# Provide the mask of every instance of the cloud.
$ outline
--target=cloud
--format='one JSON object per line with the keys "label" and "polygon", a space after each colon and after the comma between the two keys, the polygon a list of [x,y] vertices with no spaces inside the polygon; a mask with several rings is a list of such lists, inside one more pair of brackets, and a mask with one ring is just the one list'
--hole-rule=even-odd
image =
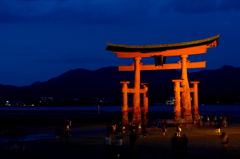
{"label": "cloud", "polygon": [[111,59],[104,58],[94,57],[68,57],[67,59],[67,57],[63,59],[38,59],[35,61],[42,63],[52,63],[50,64],[55,63],[73,63],[71,64],[76,63],[103,63],[108,62],[113,60]]}
{"label": "cloud", "polygon": [[222,0],[220,3],[220,4],[217,9],[222,11],[237,10],[239,11],[240,9],[240,1],[238,0],[230,0],[232,1],[226,0]]}
{"label": "cloud", "polygon": [[232,1],[226,0],[170,0],[168,4],[167,5],[169,9],[171,8],[175,11],[179,13],[190,14],[204,13],[208,13],[218,11],[225,11],[236,10],[240,10],[240,1],[236,0],[230,0]]}
{"label": "cloud", "polygon": [[174,1],[174,6],[173,4],[174,9],[176,12],[188,14],[189,13],[202,13],[211,12],[215,10],[216,6],[217,5],[213,2],[216,0],[181,0],[179,1]]}
{"label": "cloud", "polygon": [[147,13],[149,8],[146,8],[143,2],[141,3],[135,0],[130,2],[126,1],[94,0],[83,0],[79,1],[75,0],[19,0],[5,1],[1,0],[0,3],[0,22],[18,22],[39,21],[62,20],[71,20],[83,22],[88,23],[105,23],[113,21],[118,21],[124,18],[127,19],[131,19],[131,17],[139,16],[142,17]]}
{"label": "cloud", "polygon": [[240,1],[236,0],[226,1],[228,0],[170,0],[166,1],[162,0],[151,0],[147,1],[141,0],[94,0],[25,0],[12,0],[10,1],[0,0],[0,23],[20,22],[51,21],[69,21],[78,22],[84,24],[116,24],[121,25],[139,23],[145,23],[150,20],[158,20],[162,17],[168,16],[163,13],[169,13],[172,11],[185,14],[207,13],[217,11],[240,10]]}

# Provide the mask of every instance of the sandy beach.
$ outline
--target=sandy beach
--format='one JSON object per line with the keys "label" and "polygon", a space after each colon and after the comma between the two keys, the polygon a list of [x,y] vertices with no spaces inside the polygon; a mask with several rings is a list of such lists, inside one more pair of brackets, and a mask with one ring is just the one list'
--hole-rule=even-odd
{"label": "sandy beach", "polygon": [[[130,152],[129,136],[129,132],[123,133],[123,143],[122,158],[130,159],[155,159],[164,158],[168,159],[175,158],[212,158],[231,158],[231,159],[240,157],[240,124],[233,124],[222,128],[228,135],[230,139],[227,152],[223,152],[219,135],[216,134],[215,126],[206,126],[199,128],[183,128],[181,134],[186,134],[188,138],[189,142],[187,154],[183,155],[180,153],[175,156],[172,154],[171,143],[171,139],[176,131],[175,128],[169,128],[165,137],[162,134],[162,129],[148,128],[148,137],[139,137],[137,143],[137,148],[136,152]],[[6,150],[6,145],[1,142],[0,157],[2,159],[58,159],[72,158],[95,159],[104,159],[105,155],[104,142],[106,123],[97,122],[99,123],[73,123],[71,130],[72,130],[72,135],[69,144],[61,143],[57,143],[55,138],[27,141],[25,143],[25,149],[23,152],[19,151],[12,151]],[[45,126],[41,125],[35,126],[25,126],[25,129],[29,131],[30,134],[49,133],[54,133],[56,126],[51,124]],[[103,130],[101,131],[93,131],[95,130]],[[89,131],[93,133],[85,133]]]}

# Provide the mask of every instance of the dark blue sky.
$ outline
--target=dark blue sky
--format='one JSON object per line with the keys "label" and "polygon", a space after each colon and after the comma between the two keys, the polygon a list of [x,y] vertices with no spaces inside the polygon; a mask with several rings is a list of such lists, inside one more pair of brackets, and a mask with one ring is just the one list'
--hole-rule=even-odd
{"label": "dark blue sky", "polygon": [[[132,64],[133,59],[118,59],[114,53],[106,51],[106,42],[119,44],[134,45],[162,44],[192,41],[206,38],[221,34],[218,47],[209,49],[207,54],[197,55],[188,57],[190,61],[207,61],[207,69],[217,69],[225,65],[231,65],[236,67],[240,67],[239,59],[240,59],[239,45],[240,29],[240,0],[132,0],[0,0],[0,84],[20,86],[25,86],[37,81],[45,81],[73,69],[82,68],[91,70],[95,70],[102,67]],[[167,59],[167,63],[174,63],[181,59],[178,57]],[[153,59],[145,59],[143,63],[154,63]]]}

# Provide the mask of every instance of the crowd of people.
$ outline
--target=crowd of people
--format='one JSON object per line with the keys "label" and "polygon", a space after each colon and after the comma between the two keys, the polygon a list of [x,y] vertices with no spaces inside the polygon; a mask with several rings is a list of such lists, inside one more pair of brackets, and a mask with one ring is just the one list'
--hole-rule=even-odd
{"label": "crowd of people", "polygon": [[[127,126],[122,126],[120,121],[118,124],[107,124],[106,129],[107,129],[106,134],[105,140],[104,142],[106,153],[107,158],[111,158],[113,156],[120,157],[122,156],[123,138],[122,134],[129,131],[129,135],[130,151],[134,153],[137,149],[137,142],[139,138],[140,137],[144,137],[148,136],[147,127],[149,128],[149,124],[148,126],[145,121],[140,124],[137,124],[131,123]],[[179,123],[178,123],[174,125],[175,129],[175,133],[171,139],[172,151],[173,155],[186,155],[187,153],[189,140],[186,134],[181,134],[183,126]],[[166,120],[162,120],[162,122],[157,124],[153,124],[150,128],[155,128],[150,130],[162,130],[162,136],[166,136],[168,131],[169,125]],[[221,132],[221,128],[217,134],[220,136],[223,151],[227,151],[227,147],[229,140],[229,138],[226,132]],[[224,118],[220,118],[220,123],[219,124],[215,123],[216,126],[226,126],[226,118],[222,117]],[[172,126],[171,129],[173,128]]]}
{"label": "crowd of people", "polygon": [[218,117],[216,116],[206,116],[206,120],[208,125],[220,125],[224,127],[228,126],[227,125],[227,123],[231,124],[232,122],[232,118],[230,115],[229,117],[223,116]]}
{"label": "crowd of people", "polygon": [[[175,131],[175,132],[171,139],[171,147],[173,155],[183,154],[187,154],[188,146],[189,141],[187,136],[185,133],[181,134],[184,127],[179,123],[178,123],[173,126],[169,127],[167,120],[162,120],[161,123],[147,125],[147,122],[144,121],[140,124],[131,123],[128,125],[124,125],[120,122],[116,124],[106,124],[106,135],[104,139],[105,152],[106,158],[112,158],[113,156],[122,158],[123,144],[124,146],[123,133],[128,133],[129,134],[128,138],[130,146],[130,152],[137,152],[137,144],[140,137],[148,137],[148,127],[152,130],[160,130],[163,136],[169,136],[168,129],[173,129],[169,132]],[[7,141],[5,145],[7,151],[24,151],[25,146],[24,143],[26,135],[25,131],[15,130],[10,130],[0,131],[0,137]],[[229,137],[226,132],[221,132],[221,127],[226,127],[228,122],[225,117],[221,117],[208,119],[209,118],[207,115],[206,121],[210,124],[216,126],[217,131],[217,135],[219,135],[223,151],[227,151],[229,141]],[[56,139],[57,143],[63,143],[68,144],[71,136],[71,131],[72,121],[67,119],[66,119],[62,125],[62,126],[56,128],[55,135],[56,133]]]}
{"label": "crowd of people", "polygon": [[[141,137],[145,137],[148,135],[147,128],[147,124],[144,120],[141,124],[130,123],[128,126],[122,125],[120,121],[118,124],[107,124],[106,129],[106,134],[104,142],[106,155],[106,158],[110,158],[114,156],[117,157],[121,157],[122,155],[123,138],[122,134],[126,132],[129,132],[129,136],[130,150],[131,152],[135,152],[137,149],[137,142],[140,136]],[[162,125],[163,129],[163,135],[165,135],[167,131],[168,127],[167,121],[165,120]]]}

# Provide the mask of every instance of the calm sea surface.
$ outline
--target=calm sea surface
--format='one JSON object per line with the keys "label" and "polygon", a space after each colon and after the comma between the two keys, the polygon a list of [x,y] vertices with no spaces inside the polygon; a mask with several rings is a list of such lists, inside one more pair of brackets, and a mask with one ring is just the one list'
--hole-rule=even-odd
{"label": "calm sea surface", "polygon": [[[77,110],[75,111],[95,111],[114,112],[121,112],[121,106],[99,106],[101,107],[95,106],[51,106],[47,107],[47,106],[42,107],[38,106],[14,107],[8,106],[10,107],[4,106],[0,106],[0,112],[1,110],[10,111],[32,111],[55,111],[62,111],[66,110],[71,111]],[[236,116],[240,116],[240,106],[238,105],[199,105],[199,114],[206,115],[219,115]],[[173,106],[166,106],[160,105],[162,106],[149,106],[149,112],[165,112],[169,113],[173,112]]]}

